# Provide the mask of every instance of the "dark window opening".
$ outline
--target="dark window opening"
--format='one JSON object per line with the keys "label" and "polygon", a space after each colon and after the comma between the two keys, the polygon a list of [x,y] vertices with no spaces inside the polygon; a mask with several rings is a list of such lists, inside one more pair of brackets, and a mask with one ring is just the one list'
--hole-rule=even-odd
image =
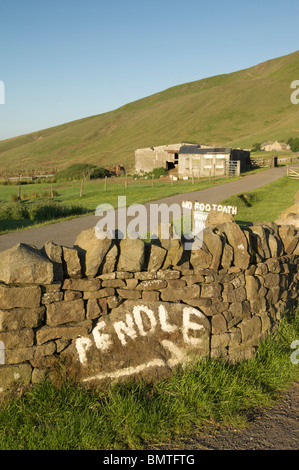
{"label": "dark window opening", "polygon": [[168,171],[175,168],[175,163],[173,162],[166,161],[168,162],[166,162],[167,170]]}

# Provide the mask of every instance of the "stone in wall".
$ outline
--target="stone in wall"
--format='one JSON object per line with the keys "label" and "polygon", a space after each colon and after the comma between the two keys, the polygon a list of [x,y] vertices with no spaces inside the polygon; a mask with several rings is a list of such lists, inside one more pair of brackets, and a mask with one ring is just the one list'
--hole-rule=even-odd
{"label": "stone in wall", "polygon": [[53,263],[42,255],[35,247],[26,244],[20,243],[15,246],[1,253],[0,260],[0,281],[4,282],[7,284],[19,283],[28,284],[51,284],[54,279],[54,274]]}
{"label": "stone in wall", "polygon": [[147,255],[147,270],[150,271],[156,271],[162,268],[163,265],[167,254],[167,250],[164,247],[153,244],[148,243],[147,245],[146,243]]}
{"label": "stone in wall", "polygon": [[83,276],[81,263],[79,255],[78,250],[74,248],[64,247],[63,245],[62,249],[63,259],[63,265],[64,277],[69,278],[82,278]]}
{"label": "stone in wall", "polygon": [[247,269],[250,263],[250,256],[249,252],[247,239],[243,231],[236,222],[230,223],[226,222],[217,226],[215,230],[216,230],[218,234],[222,234],[225,236],[228,243],[233,249],[234,254],[233,265],[242,269]]}
{"label": "stone in wall", "polygon": [[195,268],[209,268],[212,262],[213,258],[212,254],[209,251],[206,244],[200,240],[195,237],[195,239],[192,245],[192,248],[190,252],[190,262],[192,267]]}
{"label": "stone in wall", "polygon": [[184,246],[180,236],[179,236],[173,223],[165,223],[161,222],[152,232],[151,239],[151,244],[161,247],[165,250],[165,255],[163,263],[160,269],[168,269],[175,266],[179,265],[182,259],[184,251]]}
{"label": "stone in wall", "polygon": [[203,242],[206,246],[208,250],[212,255],[212,260],[209,266],[210,269],[218,270],[221,264],[221,261],[223,249],[223,245],[224,243],[223,238],[213,231],[211,227],[208,227],[204,229],[202,234]]}
{"label": "stone in wall", "polygon": [[294,253],[299,254],[299,248],[297,251],[297,248],[299,244],[299,230],[295,229],[293,226],[283,225],[285,226],[280,226],[278,227],[279,235],[281,239],[283,244],[284,252],[287,254],[292,254]]}
{"label": "stone in wall", "polygon": [[40,306],[41,300],[41,287],[36,285],[32,286],[21,286],[21,287],[5,285],[6,284],[0,284],[0,309],[27,308],[36,308]]}
{"label": "stone in wall", "polygon": [[120,240],[120,253],[117,268],[118,271],[124,271],[135,272],[142,271],[144,265],[145,259],[145,242],[140,239],[133,239],[128,238]]}
{"label": "stone in wall", "polygon": [[60,245],[56,244],[52,241],[47,241],[40,251],[42,255],[49,259],[53,263],[54,279],[56,281],[62,281],[64,277],[63,266],[63,257],[62,248]]}
{"label": "stone in wall", "polygon": [[225,212],[219,211],[211,210],[208,214],[207,218],[205,222],[205,227],[211,227],[212,229],[217,227],[219,225],[225,223],[235,223],[235,220],[233,215]]}
{"label": "stone in wall", "polygon": [[9,389],[9,387],[14,385],[19,382],[24,385],[29,385],[31,381],[32,377],[32,368],[30,364],[24,363],[25,364],[11,365],[7,365],[0,367],[0,392]]}
{"label": "stone in wall", "polygon": [[100,274],[99,271],[102,264],[105,256],[111,247],[112,243],[111,239],[107,237],[105,238],[100,236],[100,234],[96,234],[95,229],[96,228],[92,228],[81,232],[77,238],[74,244],[74,248],[77,248],[80,257],[83,270],[84,274],[88,277],[94,277],[98,274]]}

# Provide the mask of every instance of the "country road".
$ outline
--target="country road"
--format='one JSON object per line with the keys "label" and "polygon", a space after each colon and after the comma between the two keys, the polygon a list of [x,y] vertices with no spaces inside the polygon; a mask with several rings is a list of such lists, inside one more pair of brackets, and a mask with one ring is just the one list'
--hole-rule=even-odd
{"label": "country road", "polygon": [[[89,228],[94,227],[99,219],[94,215],[88,215],[86,216],[32,228],[10,233],[4,234],[0,236],[0,252],[5,250],[15,245],[20,242],[33,245],[40,249],[46,241],[51,240],[56,243],[66,246],[72,247],[79,233]],[[286,174],[286,167],[279,167],[262,171],[252,175],[244,175],[242,179],[233,181],[207,189],[193,192],[175,195],[144,204],[148,209],[151,203],[165,203],[169,205],[175,203],[180,203],[184,200],[189,200],[203,202],[211,204],[219,202],[231,196],[245,191],[248,192],[270,183]]]}

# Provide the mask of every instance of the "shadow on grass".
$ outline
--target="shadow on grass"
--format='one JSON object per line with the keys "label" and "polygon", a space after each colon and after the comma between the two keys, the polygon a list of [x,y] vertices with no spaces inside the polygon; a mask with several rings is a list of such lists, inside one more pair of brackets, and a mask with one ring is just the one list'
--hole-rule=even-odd
{"label": "shadow on grass", "polygon": [[0,234],[2,234],[9,231],[12,231],[29,227],[35,225],[34,221],[30,220],[22,219],[19,219],[15,220],[1,220],[0,223]]}

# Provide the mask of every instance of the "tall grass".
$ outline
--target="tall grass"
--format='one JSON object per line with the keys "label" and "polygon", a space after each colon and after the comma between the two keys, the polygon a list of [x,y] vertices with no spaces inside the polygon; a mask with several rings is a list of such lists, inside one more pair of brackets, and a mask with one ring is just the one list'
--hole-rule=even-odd
{"label": "tall grass", "polygon": [[288,313],[281,323],[278,331],[262,343],[258,352],[252,360],[233,364],[216,359],[201,359],[185,368],[178,368],[171,377],[155,384],[148,384],[140,380],[113,385],[109,390],[89,389],[70,383],[65,379],[59,386],[45,381],[26,390],[21,397],[14,398],[13,394],[5,396],[0,407],[0,449],[66,449],[142,449],[164,444],[176,438],[202,432],[212,432],[220,426],[245,426],[260,407],[270,406],[281,391],[299,379],[299,366],[291,362],[291,342],[299,337],[299,312]]}
{"label": "tall grass", "polygon": [[87,211],[82,206],[74,204],[65,204],[55,201],[41,201],[30,202],[28,205],[21,202],[2,203],[0,207],[0,220],[30,220],[39,222],[49,220],[53,220],[59,218],[67,217],[71,215],[79,215],[84,213]]}

